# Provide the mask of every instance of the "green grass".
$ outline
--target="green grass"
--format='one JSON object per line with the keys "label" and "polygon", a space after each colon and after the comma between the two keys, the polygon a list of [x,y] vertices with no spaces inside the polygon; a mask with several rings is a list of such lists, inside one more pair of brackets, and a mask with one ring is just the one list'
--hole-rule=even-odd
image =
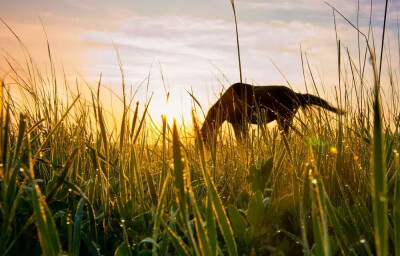
{"label": "green grass", "polygon": [[[280,255],[400,255],[400,195],[399,152],[400,148],[398,102],[391,102],[380,95],[380,67],[375,59],[374,50],[365,46],[368,56],[355,61],[349,53],[343,56],[344,47],[338,39],[339,95],[338,105],[346,106],[346,116],[338,117],[316,108],[301,112],[288,137],[262,123],[250,131],[246,144],[237,145],[228,130],[220,130],[208,150],[200,138],[198,117],[194,110],[191,126],[180,126],[174,122],[170,128],[164,116],[160,125],[154,124],[147,108],[151,101],[131,103],[139,99],[126,96],[124,82],[121,101],[123,108],[119,127],[115,128],[110,124],[112,119],[101,103],[101,79],[88,97],[64,88],[68,95],[61,97],[59,81],[55,78],[55,68],[50,57],[52,70],[50,78],[44,78],[27,53],[25,68],[13,60],[9,61],[11,72],[1,81],[0,146],[0,255],[55,255],[61,253],[71,255]],[[319,88],[309,66],[303,70],[310,75],[312,88]],[[18,96],[10,95],[9,83],[21,90]],[[398,85],[390,78],[392,95],[398,95]],[[369,74],[364,68],[365,64],[373,67]],[[372,85],[368,87],[368,76],[374,77]],[[121,75],[124,81],[124,74],[120,64]],[[141,105],[145,110],[139,111]]]}

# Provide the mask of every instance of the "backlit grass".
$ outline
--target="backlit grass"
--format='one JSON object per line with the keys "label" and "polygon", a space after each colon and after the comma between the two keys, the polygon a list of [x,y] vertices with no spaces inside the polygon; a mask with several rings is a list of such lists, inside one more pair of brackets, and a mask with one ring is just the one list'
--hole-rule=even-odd
{"label": "backlit grass", "polygon": [[[100,99],[102,92],[101,80],[91,88],[89,96],[67,89],[56,79],[51,56],[49,60],[53,71],[49,78],[43,76],[28,55],[24,67],[13,60],[9,61],[11,71],[1,80],[0,147],[0,253],[4,255],[55,255],[61,253],[71,255],[281,255],[400,255],[399,122],[399,103],[381,95],[382,87],[394,96],[398,95],[398,85],[391,78],[388,85],[381,84],[380,62],[376,60],[374,50],[365,44],[366,57],[355,61],[338,39],[338,94],[336,104],[347,112],[343,117],[334,115],[317,108],[306,109],[297,116],[294,126],[287,136],[261,122],[250,130],[245,144],[237,144],[229,129],[221,129],[210,145],[203,145],[199,129],[202,118],[194,108],[191,125],[168,124],[167,117],[153,117],[147,111],[147,106],[152,102],[127,96],[124,81],[121,99],[122,115],[116,127]],[[311,78],[310,90],[317,95],[320,85]],[[304,57],[304,71],[313,79],[312,71]],[[18,95],[9,94],[18,89]]]}

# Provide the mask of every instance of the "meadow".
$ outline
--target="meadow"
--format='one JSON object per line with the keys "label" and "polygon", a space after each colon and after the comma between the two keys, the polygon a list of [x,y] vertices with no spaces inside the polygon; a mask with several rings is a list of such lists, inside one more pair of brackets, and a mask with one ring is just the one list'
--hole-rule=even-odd
{"label": "meadow", "polygon": [[[399,91],[396,70],[389,62],[381,74],[383,45],[377,49],[369,43],[370,35],[361,34],[360,54],[353,57],[337,39],[338,73],[335,104],[346,111],[346,115],[335,115],[319,108],[308,108],[298,114],[289,134],[284,134],[262,122],[250,129],[247,139],[242,143],[237,143],[230,129],[219,129],[207,147],[203,144],[199,130],[203,114],[193,94],[193,115],[190,124],[168,123],[165,115],[159,124],[147,111],[148,103],[129,94],[123,81],[121,86],[123,93],[120,97],[122,117],[117,128],[109,122],[110,116],[100,100],[103,88],[100,78],[87,97],[80,93],[77,85],[70,85],[57,78],[49,47],[50,73],[42,74],[26,50],[26,62],[21,64],[8,55],[10,72],[1,79],[0,148],[0,255],[298,255],[400,255],[400,193],[399,152],[400,148],[399,125]],[[318,83],[305,55],[301,53],[305,80],[310,91],[318,96],[323,85]],[[19,91],[18,96],[10,95],[10,87]],[[121,65],[122,82],[124,77]]]}

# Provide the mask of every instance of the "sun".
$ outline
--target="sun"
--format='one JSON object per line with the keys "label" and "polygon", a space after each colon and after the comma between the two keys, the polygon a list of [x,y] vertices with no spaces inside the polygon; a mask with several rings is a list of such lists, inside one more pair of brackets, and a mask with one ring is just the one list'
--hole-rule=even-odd
{"label": "sun", "polygon": [[182,106],[179,101],[174,100],[170,100],[172,99],[168,97],[159,97],[162,99],[153,99],[149,107],[149,111],[153,119],[156,123],[162,123],[162,118],[165,117],[168,124],[172,127],[173,122],[174,118],[178,124],[181,121],[182,117],[182,113],[183,111]]}
{"label": "sun", "polygon": [[173,104],[169,101],[168,100],[165,102],[165,106],[162,112],[162,115],[166,117],[167,122],[171,125],[172,125],[174,119],[177,120],[179,119],[181,110],[179,104]]}

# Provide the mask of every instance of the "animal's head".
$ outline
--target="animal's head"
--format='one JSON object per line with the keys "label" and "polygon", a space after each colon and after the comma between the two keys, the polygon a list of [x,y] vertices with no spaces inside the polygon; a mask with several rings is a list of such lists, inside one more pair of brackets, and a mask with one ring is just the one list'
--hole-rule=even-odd
{"label": "animal's head", "polygon": [[218,128],[220,127],[223,121],[224,121],[223,116],[220,115],[220,111],[219,102],[218,104],[214,104],[209,110],[206,116],[200,131],[203,141],[206,147],[209,147],[209,145],[212,140],[217,133]]}

